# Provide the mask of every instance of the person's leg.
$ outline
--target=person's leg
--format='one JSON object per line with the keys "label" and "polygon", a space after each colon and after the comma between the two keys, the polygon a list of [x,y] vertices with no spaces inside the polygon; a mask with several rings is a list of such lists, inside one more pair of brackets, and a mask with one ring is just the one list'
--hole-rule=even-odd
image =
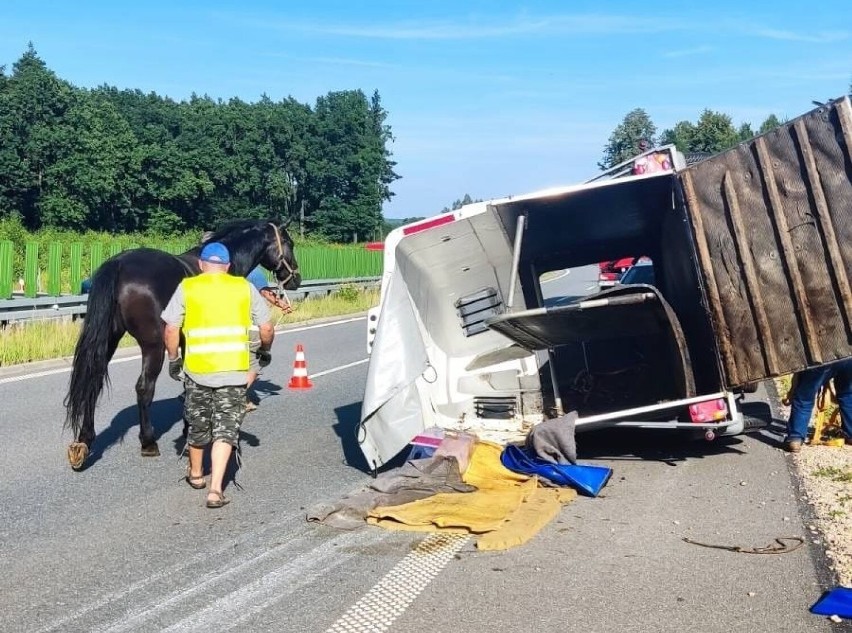
{"label": "person's leg", "polygon": [[253,411],[257,409],[257,405],[254,403],[249,394],[249,390],[257,378],[260,372],[260,366],[256,353],[260,347],[260,341],[259,330],[254,327],[249,330],[249,355],[250,361],[249,370],[247,375],[246,396],[245,405],[246,411]]}
{"label": "person's leg", "polygon": [[838,403],[843,431],[847,441],[852,440],[852,361],[847,360],[838,363],[834,373],[834,385]]}
{"label": "person's leg", "polygon": [[213,417],[213,445],[211,453],[211,470],[210,489],[208,495],[208,507],[218,507],[228,501],[222,495],[224,477],[233,448],[238,446],[239,430],[245,414],[246,386],[230,386],[215,389],[215,413]]}
{"label": "person's leg", "polygon": [[831,371],[830,367],[823,366],[803,371],[797,375],[797,384],[791,399],[791,409],[787,427],[787,436],[784,440],[788,443],[796,442],[800,445],[806,439],[809,425],[812,415],[817,393]]}
{"label": "person's leg", "polygon": [[213,414],[212,389],[197,384],[189,378],[185,379],[185,391],[184,416],[188,426],[187,440],[189,460],[189,470],[186,481],[193,487],[203,488],[203,457],[204,449],[212,440],[212,428]]}

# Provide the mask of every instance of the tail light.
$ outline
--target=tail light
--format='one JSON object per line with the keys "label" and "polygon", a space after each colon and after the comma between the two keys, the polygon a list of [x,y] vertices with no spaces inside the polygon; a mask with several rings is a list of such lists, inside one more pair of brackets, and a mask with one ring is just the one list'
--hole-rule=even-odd
{"label": "tail light", "polygon": [[716,399],[690,405],[689,409],[691,421],[695,423],[712,422],[726,419],[728,414],[727,402],[723,399]]}

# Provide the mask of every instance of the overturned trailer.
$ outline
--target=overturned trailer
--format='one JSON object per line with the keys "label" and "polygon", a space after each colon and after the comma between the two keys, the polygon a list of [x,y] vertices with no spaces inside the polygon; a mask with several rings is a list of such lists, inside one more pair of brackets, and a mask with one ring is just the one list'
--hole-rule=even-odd
{"label": "overturned trailer", "polygon": [[[635,176],[630,162],[583,184],[475,204],[397,229],[387,237],[380,305],[368,315],[370,361],[359,440],[369,464],[378,469],[428,426],[468,430],[497,441],[519,439],[542,418],[569,410],[578,411],[577,430],[611,426],[700,430],[710,436],[743,432],[745,424],[736,395],[755,382],[852,355],[852,293],[847,273],[852,257],[852,108],[844,97],[730,150],[688,166],[673,146],[652,150],[667,159],[667,169]],[[620,286],[558,305],[544,305],[541,275],[628,256],[650,256],[654,269],[655,285]]]}

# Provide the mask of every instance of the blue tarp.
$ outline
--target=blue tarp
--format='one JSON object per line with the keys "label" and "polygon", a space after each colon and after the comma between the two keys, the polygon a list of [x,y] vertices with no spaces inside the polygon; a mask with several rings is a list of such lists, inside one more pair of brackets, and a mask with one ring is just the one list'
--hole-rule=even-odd
{"label": "blue tarp", "polygon": [[570,487],[587,496],[595,497],[606,484],[612,474],[612,469],[602,466],[583,464],[555,464],[531,455],[523,449],[514,445],[508,445],[501,454],[501,462],[508,469],[522,474],[535,475],[545,478],[557,485]]}

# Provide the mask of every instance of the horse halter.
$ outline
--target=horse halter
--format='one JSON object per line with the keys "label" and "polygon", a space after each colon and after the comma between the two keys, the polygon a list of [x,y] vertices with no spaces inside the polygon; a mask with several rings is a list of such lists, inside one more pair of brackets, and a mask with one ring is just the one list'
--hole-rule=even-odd
{"label": "horse halter", "polygon": [[269,225],[273,228],[279,253],[279,261],[277,267],[273,272],[277,274],[281,269],[287,269],[288,275],[284,280],[278,280],[278,285],[279,289],[283,289],[284,284],[292,280],[299,271],[298,266],[292,267],[287,261],[284,255],[282,240],[279,227],[275,224],[270,222]]}

